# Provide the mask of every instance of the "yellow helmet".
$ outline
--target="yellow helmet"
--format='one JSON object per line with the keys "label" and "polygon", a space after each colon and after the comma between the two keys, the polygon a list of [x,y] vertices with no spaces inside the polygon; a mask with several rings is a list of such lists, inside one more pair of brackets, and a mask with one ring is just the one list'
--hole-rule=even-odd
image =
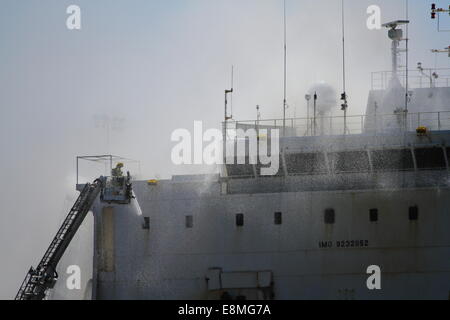
{"label": "yellow helmet", "polygon": [[119,162],[118,164],[117,162],[116,168],[121,168],[125,165],[123,163]]}

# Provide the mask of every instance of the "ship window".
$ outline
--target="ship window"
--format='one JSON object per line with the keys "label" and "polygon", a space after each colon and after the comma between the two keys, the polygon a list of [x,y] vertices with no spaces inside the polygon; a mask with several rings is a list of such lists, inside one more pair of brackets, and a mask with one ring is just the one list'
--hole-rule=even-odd
{"label": "ship window", "polygon": [[371,152],[373,166],[374,170],[380,171],[383,170],[414,170],[414,165],[411,150],[409,149],[391,149],[389,150],[377,150]]}
{"label": "ship window", "polygon": [[254,166],[250,164],[250,159],[249,157],[245,157],[244,164],[239,164],[239,162],[238,158],[233,158],[234,164],[228,164],[226,165],[228,177],[237,177],[241,178],[252,177],[254,176],[253,167]]}
{"label": "ship window", "polygon": [[143,228],[144,229],[149,230],[150,228],[150,218],[148,217],[144,217]]}
{"label": "ship window", "polygon": [[418,220],[418,206],[413,206],[409,207],[409,220],[414,221]]}
{"label": "ship window", "polygon": [[330,162],[331,167],[334,168],[334,172],[355,172],[368,171],[370,168],[368,155],[366,151],[353,151],[351,152],[343,152],[329,153],[328,155]]}
{"label": "ship window", "polygon": [[325,212],[324,218],[325,224],[334,224],[335,222],[335,213],[334,209],[326,209]]}
{"label": "ship window", "polygon": [[315,174],[326,173],[327,171],[325,160],[325,157],[323,153],[302,153],[298,154],[285,154],[286,165],[288,173],[292,175],[301,174]]}
{"label": "ship window", "polygon": [[240,226],[239,227],[244,225],[244,216],[241,212],[240,214],[236,214],[236,226]]}
{"label": "ship window", "polygon": [[193,216],[191,215],[189,215],[185,217],[185,220],[186,228],[193,228]]}
{"label": "ship window", "polygon": [[369,214],[370,218],[370,222],[377,222],[378,220],[378,209],[370,209]]}
{"label": "ship window", "polygon": [[[278,171],[274,174],[265,176],[261,175],[261,169],[264,168],[268,168],[271,166],[269,165],[262,165],[260,161],[258,161],[258,163],[256,166],[257,175],[264,178],[265,177],[279,177],[284,175],[283,161],[280,155],[278,162],[279,166],[278,167]],[[270,156],[270,151],[268,151],[268,156]]]}
{"label": "ship window", "polygon": [[414,150],[417,163],[417,168],[421,169],[446,168],[446,165],[444,156],[443,149],[439,147],[435,147],[433,148],[418,148]]}
{"label": "ship window", "polygon": [[282,223],[282,213],[280,212],[275,212],[274,217],[274,221],[275,225],[281,225]]}
{"label": "ship window", "polygon": [[253,166],[251,165],[245,164],[239,165],[235,164],[233,165],[226,165],[227,171],[229,177],[253,177],[254,175],[253,170]]}

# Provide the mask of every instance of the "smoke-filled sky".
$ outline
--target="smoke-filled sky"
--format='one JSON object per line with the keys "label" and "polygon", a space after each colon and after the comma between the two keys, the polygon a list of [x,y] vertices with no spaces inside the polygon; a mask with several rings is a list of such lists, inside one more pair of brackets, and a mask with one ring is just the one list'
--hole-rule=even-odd
{"label": "smoke-filled sky", "polygon": [[[75,156],[80,155],[113,154],[140,160],[141,178],[168,177],[172,174],[200,172],[202,168],[180,168],[171,164],[170,155],[173,144],[170,140],[171,132],[178,128],[193,129],[193,120],[203,120],[205,128],[219,128],[223,117],[223,92],[230,87],[231,64],[235,68],[233,105],[234,119],[255,119],[255,105],[261,105],[262,118],[281,118],[283,93],[283,0],[69,0],[0,0],[0,121],[1,175],[0,256],[2,256],[0,298],[12,298],[29,266],[37,263],[55,232],[75,193]],[[342,91],[340,8],[341,0],[287,0],[288,84],[288,116],[302,116],[306,114],[304,95],[311,85],[319,81],[329,82],[338,92]],[[390,70],[390,43],[384,30],[369,31],[366,26],[368,5],[380,5],[383,22],[405,18],[405,0],[346,0],[347,86],[350,114],[364,114],[370,82],[370,71]],[[420,60],[425,67],[450,67],[450,59],[444,54],[433,56],[429,49],[448,47],[448,33],[438,33],[435,21],[430,20],[429,8],[432,1],[445,8],[448,3],[443,1],[410,0],[410,60],[413,67]],[[66,8],[72,4],[80,5],[82,29],[71,31],[66,28]],[[138,167],[129,165],[132,174],[138,173]],[[109,117],[110,130],[106,129],[104,119]],[[86,174],[91,167],[85,166]]]}

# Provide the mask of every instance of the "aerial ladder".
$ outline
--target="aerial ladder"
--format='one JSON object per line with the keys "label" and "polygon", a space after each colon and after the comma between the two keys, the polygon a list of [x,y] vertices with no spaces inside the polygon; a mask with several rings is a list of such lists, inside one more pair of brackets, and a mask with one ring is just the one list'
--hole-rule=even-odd
{"label": "aerial ladder", "polygon": [[56,269],[57,265],[96,199],[99,194],[106,185],[106,177],[101,177],[92,183],[86,183],[78,198],[71,209],[41,260],[37,268],[30,268],[14,300],[43,300],[46,296],[48,290],[53,288],[58,278]]}

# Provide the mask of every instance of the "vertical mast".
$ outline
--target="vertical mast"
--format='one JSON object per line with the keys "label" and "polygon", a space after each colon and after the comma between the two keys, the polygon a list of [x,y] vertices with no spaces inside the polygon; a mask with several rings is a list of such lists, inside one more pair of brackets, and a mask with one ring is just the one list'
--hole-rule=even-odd
{"label": "vertical mast", "polygon": [[287,96],[287,51],[286,22],[286,0],[284,0],[284,88],[283,109],[283,137],[285,137],[286,121],[286,108],[287,100],[286,102]]}
{"label": "vertical mast", "polygon": [[[407,117],[409,100],[409,69],[408,71],[409,63],[409,26],[407,23],[406,28],[406,40],[405,38],[406,44],[406,63],[405,84],[405,92],[406,90],[405,97],[405,126]],[[405,0],[406,8],[406,21],[409,21],[409,0]]]}
{"label": "vertical mast", "polygon": [[224,99],[224,115],[223,134],[223,155],[224,163],[226,163],[226,147],[227,127],[228,120],[230,120],[234,117],[228,115],[228,94],[232,94],[233,92],[233,71],[234,67],[232,65],[232,77],[231,84],[232,86],[230,90],[225,90]]}
{"label": "vertical mast", "polygon": [[234,65],[232,65],[231,68],[231,87],[230,104],[230,118],[233,119],[233,97],[234,79]]}
{"label": "vertical mast", "polygon": [[344,135],[347,134],[347,110],[348,106],[346,90],[346,73],[345,52],[345,15],[344,0],[342,0],[342,7],[341,5],[342,13],[341,17],[342,29],[342,62],[343,74],[342,72],[343,78],[343,92],[341,96],[341,100],[344,102],[341,105],[341,110],[345,111],[344,112]]}

